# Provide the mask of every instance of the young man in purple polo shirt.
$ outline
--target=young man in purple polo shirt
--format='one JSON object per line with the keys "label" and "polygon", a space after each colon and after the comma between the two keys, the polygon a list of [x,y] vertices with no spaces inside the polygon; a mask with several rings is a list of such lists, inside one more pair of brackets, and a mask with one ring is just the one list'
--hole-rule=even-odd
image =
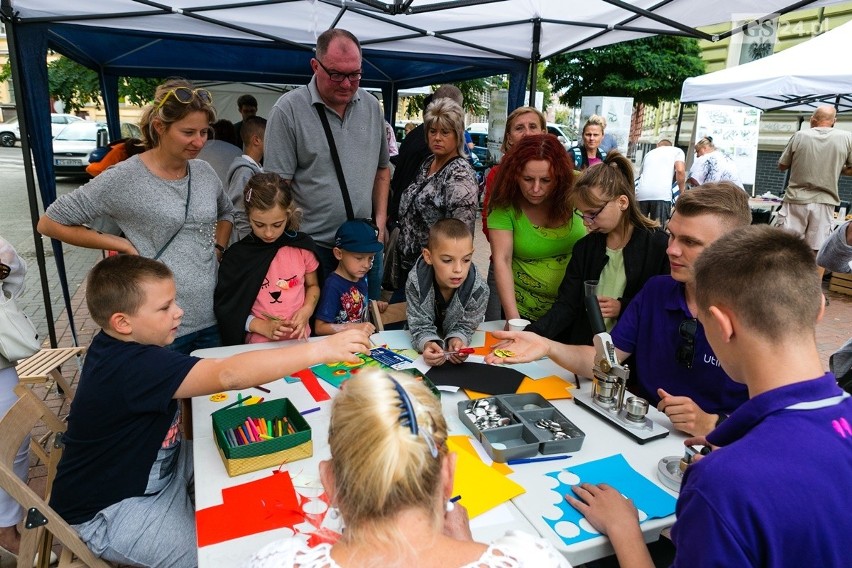
{"label": "young man in purple polo shirt", "polygon": [[[799,236],[769,226],[752,226],[724,236],[702,254],[696,265],[698,317],[718,358],[731,378],[746,385],[751,398],[708,436],[686,440],[686,444],[710,445],[714,451],[687,467],[682,485],[672,535],[677,551],[673,566],[695,568],[722,566],[775,568],[809,566],[828,568],[849,566],[852,550],[849,528],[852,521],[852,493],[847,485],[852,472],[852,398],[839,388],[832,373],[825,373],[816,345],[815,324],[823,313],[824,304],[812,249]],[[622,568],[654,566],[644,544],[635,508],[617,489],[604,485],[580,484],[566,498],[600,532],[608,534]]]}
{"label": "young man in purple polo shirt", "polygon": [[[732,381],[725,373],[705,337],[703,328],[696,318],[694,263],[704,249],[724,234],[751,223],[751,214],[746,193],[730,182],[708,183],[679,197],[667,229],[670,235],[667,252],[672,274],[652,277],[629,304],[611,333],[620,362],[634,354],[633,376],[637,384],[631,389],[666,413],[675,427],[693,435],[705,435],[749,398],[745,387]],[[502,359],[490,354],[486,361],[511,363],[529,361],[548,356],[561,366],[581,376],[591,377],[595,358],[595,348],[590,346],[564,345],[528,332],[494,332],[495,337],[513,340],[505,348],[515,353],[514,357]]]}

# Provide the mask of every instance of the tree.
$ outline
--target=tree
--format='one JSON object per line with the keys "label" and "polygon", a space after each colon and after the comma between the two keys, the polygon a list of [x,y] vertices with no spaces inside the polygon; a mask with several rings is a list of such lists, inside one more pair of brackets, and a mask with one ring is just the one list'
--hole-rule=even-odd
{"label": "tree", "polygon": [[556,56],[550,59],[544,74],[556,91],[565,89],[560,98],[561,102],[576,106],[580,104],[583,96],[598,95],[632,97],[635,103],[654,105],[679,98],[683,81],[687,78],[703,74],[705,67],[698,42],[690,38],[660,35]]}
{"label": "tree", "polygon": [[[71,113],[81,110],[85,104],[93,103],[100,109],[100,85],[96,72],[64,57],[60,57],[48,63],[48,88],[50,96],[61,101],[65,104],[65,111]],[[163,80],[152,78],[121,78],[119,82],[118,90],[119,97],[124,97],[127,102],[138,105],[142,105],[153,99],[155,88]],[[11,75],[11,70],[8,60],[0,72],[0,82],[8,80]]]}

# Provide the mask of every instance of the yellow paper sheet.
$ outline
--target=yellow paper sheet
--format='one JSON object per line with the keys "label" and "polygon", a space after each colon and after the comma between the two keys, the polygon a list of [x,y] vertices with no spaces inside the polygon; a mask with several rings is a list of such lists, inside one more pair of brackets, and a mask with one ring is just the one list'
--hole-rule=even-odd
{"label": "yellow paper sheet", "polygon": [[473,518],[525,492],[523,487],[486,465],[478,458],[454,443],[452,439],[448,439],[447,444],[450,451],[456,452],[457,456],[456,470],[453,491],[453,495],[461,495],[461,504],[467,508],[469,516]]}
{"label": "yellow paper sheet", "polygon": [[[466,435],[458,435],[448,437],[460,448],[481,460],[480,456],[473,447],[473,439]],[[504,463],[494,462],[490,467],[495,470],[504,475],[507,475],[513,473],[512,469]]]}

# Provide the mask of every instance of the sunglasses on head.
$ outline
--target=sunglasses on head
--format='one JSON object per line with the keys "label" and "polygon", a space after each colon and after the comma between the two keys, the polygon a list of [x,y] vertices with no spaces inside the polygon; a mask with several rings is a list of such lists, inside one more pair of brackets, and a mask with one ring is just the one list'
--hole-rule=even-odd
{"label": "sunglasses on head", "polygon": [[183,104],[189,104],[195,96],[204,103],[208,104],[212,104],[212,94],[207,89],[193,89],[186,87],[177,87],[167,92],[157,107],[158,109],[163,106],[170,96],[174,96],[177,101]]}
{"label": "sunglasses on head", "polygon": [[684,365],[687,369],[691,369],[693,365],[695,350],[695,337],[697,329],[697,320],[694,318],[689,318],[682,321],[679,327],[679,331],[682,342],[678,348],[676,354],[676,359],[679,364]]}
{"label": "sunglasses on head", "polygon": [[11,271],[11,270],[10,266],[5,264],[5,263],[0,262],[0,280],[3,280],[8,277]]}

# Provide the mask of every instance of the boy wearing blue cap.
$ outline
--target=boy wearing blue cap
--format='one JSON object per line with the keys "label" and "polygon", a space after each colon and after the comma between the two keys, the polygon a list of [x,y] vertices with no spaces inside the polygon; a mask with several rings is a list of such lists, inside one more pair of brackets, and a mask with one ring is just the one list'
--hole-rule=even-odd
{"label": "boy wearing blue cap", "polygon": [[383,247],[378,241],[378,230],[364,220],[350,220],[341,225],[336,234],[333,253],[338,262],[337,269],[326,278],[315,314],[315,330],[318,335],[329,335],[348,329],[360,329],[371,335],[376,329],[368,320],[368,287],[367,276],[372,266],[375,255],[381,251]]}

